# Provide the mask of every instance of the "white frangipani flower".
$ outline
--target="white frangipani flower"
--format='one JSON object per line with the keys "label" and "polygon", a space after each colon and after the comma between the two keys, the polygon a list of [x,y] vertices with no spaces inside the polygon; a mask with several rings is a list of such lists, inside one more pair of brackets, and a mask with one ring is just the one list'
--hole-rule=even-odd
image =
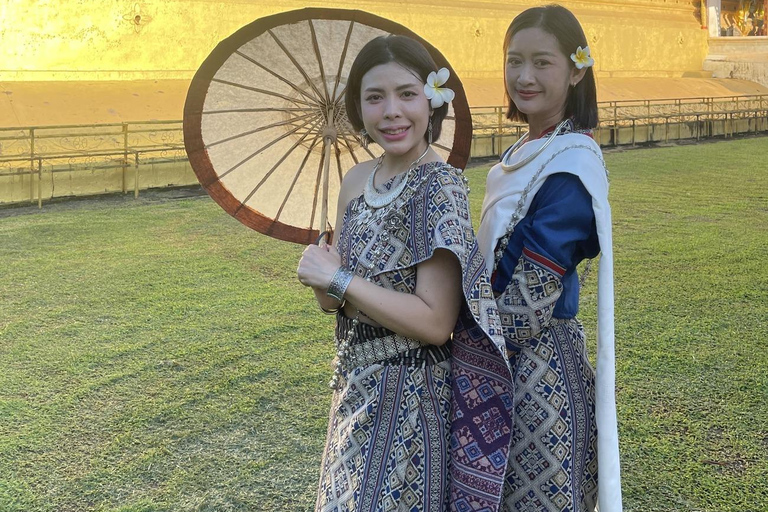
{"label": "white frangipani flower", "polygon": [[433,109],[439,108],[444,104],[450,103],[454,99],[455,95],[454,91],[448,88],[440,87],[447,82],[450,76],[450,71],[446,68],[442,68],[437,72],[431,72],[428,76],[424,88],[424,92]]}
{"label": "white frangipani flower", "polygon": [[571,54],[570,58],[574,62],[577,69],[582,69],[586,67],[590,67],[594,65],[594,59],[590,55],[590,50],[588,46],[583,47],[578,46],[576,52]]}

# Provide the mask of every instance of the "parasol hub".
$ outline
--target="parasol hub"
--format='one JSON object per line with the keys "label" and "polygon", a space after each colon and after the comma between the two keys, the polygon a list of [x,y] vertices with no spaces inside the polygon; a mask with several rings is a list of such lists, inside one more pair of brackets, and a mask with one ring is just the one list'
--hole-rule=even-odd
{"label": "parasol hub", "polygon": [[323,130],[323,137],[324,141],[331,143],[335,142],[338,136],[338,132],[335,126],[331,124],[327,124]]}

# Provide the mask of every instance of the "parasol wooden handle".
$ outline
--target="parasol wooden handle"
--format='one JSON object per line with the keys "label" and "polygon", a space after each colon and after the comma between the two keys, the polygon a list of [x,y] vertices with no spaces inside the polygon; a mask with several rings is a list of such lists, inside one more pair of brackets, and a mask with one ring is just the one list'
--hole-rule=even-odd
{"label": "parasol wooden handle", "polygon": [[328,213],[329,172],[330,170],[330,163],[331,149],[336,140],[337,136],[336,130],[331,126],[327,126],[324,130],[323,143],[324,146],[323,151],[324,156],[323,169],[323,187],[320,220],[320,230],[333,229],[333,227],[329,225],[327,217]]}

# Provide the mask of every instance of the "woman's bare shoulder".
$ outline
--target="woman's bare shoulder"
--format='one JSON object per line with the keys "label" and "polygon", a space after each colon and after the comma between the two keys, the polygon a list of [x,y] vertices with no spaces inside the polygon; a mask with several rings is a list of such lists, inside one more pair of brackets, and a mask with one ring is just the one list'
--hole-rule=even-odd
{"label": "woman's bare shoulder", "polygon": [[375,163],[374,159],[369,161],[361,162],[355,165],[344,175],[341,186],[340,195],[345,204],[362,193],[364,185],[370,174],[373,170]]}

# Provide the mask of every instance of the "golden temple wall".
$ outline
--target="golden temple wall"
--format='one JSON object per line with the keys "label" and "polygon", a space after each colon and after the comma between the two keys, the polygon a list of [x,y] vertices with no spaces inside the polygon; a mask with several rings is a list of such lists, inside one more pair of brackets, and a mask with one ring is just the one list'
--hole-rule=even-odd
{"label": "golden temple wall", "polygon": [[[0,81],[189,79],[200,64],[218,42],[242,26],[259,17],[301,7],[332,7],[365,10],[398,22],[412,29],[440,49],[464,78],[492,78],[501,76],[502,53],[500,48],[506,28],[516,14],[528,7],[543,3],[531,1],[433,0],[387,1],[371,0],[281,1],[235,0],[159,0],[140,2],[124,0],[0,0]],[[700,71],[707,52],[707,38],[694,11],[699,0],[583,0],[560,2],[573,10],[582,22],[597,61],[598,76],[627,77],[673,77]]]}

